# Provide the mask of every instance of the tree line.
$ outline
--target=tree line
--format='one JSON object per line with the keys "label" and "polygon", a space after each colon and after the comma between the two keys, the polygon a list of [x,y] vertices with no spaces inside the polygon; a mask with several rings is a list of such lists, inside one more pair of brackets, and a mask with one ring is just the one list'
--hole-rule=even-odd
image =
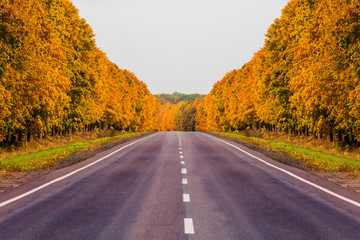
{"label": "tree line", "polygon": [[70,0],[1,0],[0,5],[0,143],[12,143],[18,141],[30,140],[34,136],[65,134],[74,131],[86,131],[97,127],[102,129],[110,127],[120,130],[131,131],[154,130],[158,121],[157,114],[159,102],[149,91],[144,83],[138,80],[134,74],[126,70],[119,69],[116,65],[109,61],[105,54],[96,46],[92,29],[85,20],[80,18],[77,10]]}
{"label": "tree line", "polygon": [[93,31],[84,19],[80,19],[78,11],[69,0],[3,0],[0,4],[0,143],[11,143],[30,139],[34,136],[65,134],[75,131],[86,131],[96,128],[104,129],[109,127],[127,131],[158,130],[167,131],[175,130],[190,131],[232,131],[250,128],[289,132],[300,135],[314,135],[348,143],[360,141],[360,6],[356,0],[291,0],[268,30],[264,45],[254,56],[252,60],[239,69],[227,73],[222,80],[216,83],[210,93],[205,97],[199,94],[186,95],[181,93],[152,95],[145,84],[137,79],[133,73],[117,68],[96,45]]}
{"label": "tree line", "polygon": [[201,99],[205,97],[206,95],[196,93],[194,94],[186,94],[175,91],[171,94],[161,93],[163,94],[156,94],[155,97],[156,97],[161,101],[170,102],[174,104],[176,104],[182,102],[190,101],[194,101],[197,99]]}
{"label": "tree line", "polygon": [[360,141],[360,5],[358,1],[352,0],[291,0],[283,10],[280,18],[275,20],[268,30],[264,46],[255,54],[251,61],[246,64],[240,69],[227,73],[222,80],[216,83],[210,93],[197,105],[196,129],[202,131],[216,130],[221,131],[229,131],[242,130],[247,128],[258,129],[264,128],[274,131],[284,131],[299,135],[308,135],[313,134],[319,138],[326,137],[331,141],[336,140],[349,143]]}

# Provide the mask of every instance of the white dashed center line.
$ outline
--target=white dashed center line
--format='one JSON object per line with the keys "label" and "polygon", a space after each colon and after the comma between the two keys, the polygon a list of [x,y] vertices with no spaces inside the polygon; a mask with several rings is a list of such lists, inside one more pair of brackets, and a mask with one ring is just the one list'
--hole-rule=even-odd
{"label": "white dashed center line", "polygon": [[190,195],[188,194],[183,194],[183,202],[190,202]]}
{"label": "white dashed center line", "polygon": [[194,227],[192,218],[184,218],[184,222],[185,234],[194,234]]}
{"label": "white dashed center line", "polygon": [[[193,234],[195,233],[194,228],[194,226],[192,218],[184,218],[184,228],[185,234]],[[182,159],[184,158],[182,148],[182,144],[179,132],[177,132],[178,137],[179,141],[179,149],[180,159]],[[183,196],[183,202],[185,203],[189,203],[190,201],[190,194],[184,193]],[[188,184],[188,180],[187,178],[183,178],[182,180],[182,184],[184,185]],[[187,169],[185,168],[181,168],[181,173],[183,174],[187,174]],[[185,165],[185,161],[181,161],[181,165]]]}

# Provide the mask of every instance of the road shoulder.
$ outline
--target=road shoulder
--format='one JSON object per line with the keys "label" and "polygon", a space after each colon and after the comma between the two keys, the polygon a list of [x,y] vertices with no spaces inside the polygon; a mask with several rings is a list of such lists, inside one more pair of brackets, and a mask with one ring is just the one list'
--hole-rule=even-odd
{"label": "road shoulder", "polygon": [[34,180],[40,177],[48,174],[54,171],[59,170],[83,161],[100,153],[110,149],[118,145],[138,139],[146,136],[153,133],[146,133],[144,134],[130,138],[124,138],[112,143],[103,146],[97,149],[92,150],[87,152],[78,153],[72,156],[62,160],[62,161],[50,169],[34,171],[29,172],[25,173],[16,173],[8,174],[6,177],[0,178],[0,193],[4,192],[10,189],[15,188],[29,182]]}
{"label": "road shoulder", "polygon": [[338,173],[319,171],[314,171],[306,167],[304,164],[293,158],[291,158],[283,154],[267,150],[260,147],[256,145],[246,142],[236,138],[228,137],[214,133],[206,133],[212,135],[225,140],[229,140],[240,144],[252,150],[259,152],[272,159],[279,162],[289,165],[307,172],[314,175],[318,176],[341,186],[352,190],[360,193],[360,179],[354,177],[348,174],[344,173]]}

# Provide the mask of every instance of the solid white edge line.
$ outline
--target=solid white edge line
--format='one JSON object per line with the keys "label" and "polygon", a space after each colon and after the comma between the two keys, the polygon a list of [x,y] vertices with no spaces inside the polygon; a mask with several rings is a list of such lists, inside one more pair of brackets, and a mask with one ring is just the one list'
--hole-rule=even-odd
{"label": "solid white edge line", "polygon": [[142,141],[146,139],[154,136],[158,134],[154,134],[154,135],[149,136],[133,142],[109,154],[85,166],[67,174],[61,177],[55,179],[51,181],[33,189],[16,197],[10,199],[1,203],[0,204],[0,208],[5,206],[11,203],[21,199],[34,193],[48,186],[65,179],[85,169],[102,161],[112,155],[136,143]]}
{"label": "solid white edge line", "polygon": [[183,194],[183,202],[190,202],[190,194]]}
{"label": "solid white edge line", "polygon": [[193,234],[195,233],[194,228],[193,222],[192,218],[184,218],[184,228],[185,234]]}
{"label": "solid white edge line", "polygon": [[269,163],[262,159],[253,155],[242,149],[236,146],[225,141],[211,136],[207,134],[203,133],[205,135],[216,140],[224,143],[235,148],[253,158],[265,164],[282,172],[298,180],[314,187],[326,193],[335,197],[351,204],[355,206],[360,207],[360,203],[345,197],[325,188],[320,186],[305,179],[301,177],[286,170]]}

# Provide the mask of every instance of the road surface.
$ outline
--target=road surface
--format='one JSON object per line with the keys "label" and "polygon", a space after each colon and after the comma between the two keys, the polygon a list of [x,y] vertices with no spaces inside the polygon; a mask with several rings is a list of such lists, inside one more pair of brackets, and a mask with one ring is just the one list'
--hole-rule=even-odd
{"label": "road surface", "polygon": [[302,171],[279,163],[238,144],[225,141],[206,134],[191,132],[161,132],[116,147],[87,160],[67,168],[56,171],[19,187],[0,194],[0,240],[15,239],[132,239],[136,240],[145,239],[193,239],[215,240],[238,239],[317,239],[335,240],[360,239],[360,195],[354,192]]}

